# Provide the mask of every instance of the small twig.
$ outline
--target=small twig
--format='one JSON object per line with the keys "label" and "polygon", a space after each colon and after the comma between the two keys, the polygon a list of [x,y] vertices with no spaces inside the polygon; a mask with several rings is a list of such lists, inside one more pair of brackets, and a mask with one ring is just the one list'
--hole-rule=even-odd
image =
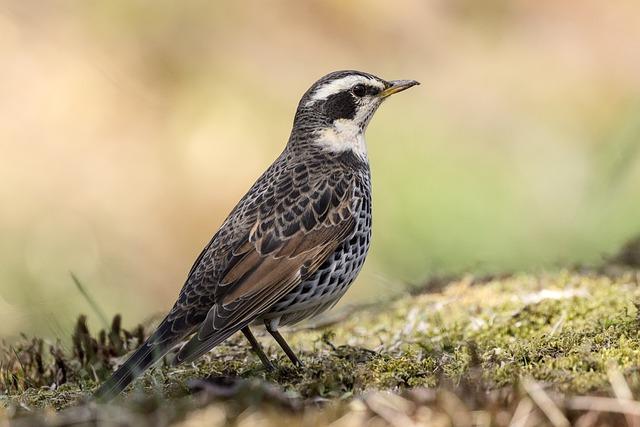
{"label": "small twig", "polygon": [[540,385],[532,379],[525,379],[523,382],[523,386],[525,390],[536,404],[540,408],[555,427],[570,427],[570,423],[568,420],[557,406]]}

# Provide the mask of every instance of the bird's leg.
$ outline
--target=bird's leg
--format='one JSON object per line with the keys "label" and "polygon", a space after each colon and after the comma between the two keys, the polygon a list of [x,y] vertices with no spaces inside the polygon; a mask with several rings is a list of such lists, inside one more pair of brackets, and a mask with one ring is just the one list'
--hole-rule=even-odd
{"label": "bird's leg", "polygon": [[273,365],[264,352],[260,344],[256,339],[250,330],[248,326],[244,326],[241,330],[251,345],[252,348],[259,358],[267,371],[272,371],[275,369]]}
{"label": "bird's leg", "polygon": [[273,327],[270,322],[266,321],[265,324],[267,330],[273,337],[277,342],[293,364],[296,366],[300,367],[304,366],[302,362],[297,356],[287,343],[282,335],[278,332],[277,327]]}

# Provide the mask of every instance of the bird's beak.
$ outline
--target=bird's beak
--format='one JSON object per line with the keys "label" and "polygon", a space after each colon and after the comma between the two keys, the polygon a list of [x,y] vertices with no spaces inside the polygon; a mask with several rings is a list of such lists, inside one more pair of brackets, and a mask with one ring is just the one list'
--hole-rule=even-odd
{"label": "bird's beak", "polygon": [[416,85],[419,85],[420,83],[414,80],[396,80],[388,82],[390,86],[385,89],[381,92],[381,98],[385,98],[391,95],[405,90]]}

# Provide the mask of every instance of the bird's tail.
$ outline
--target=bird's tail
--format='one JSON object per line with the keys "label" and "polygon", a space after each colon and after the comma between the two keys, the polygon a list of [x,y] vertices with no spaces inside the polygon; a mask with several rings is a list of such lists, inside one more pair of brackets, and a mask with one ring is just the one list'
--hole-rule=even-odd
{"label": "bird's tail", "polygon": [[115,397],[121,392],[133,381],[147,369],[166,354],[174,345],[187,335],[186,333],[178,333],[171,331],[171,324],[165,320],[161,324],[151,337],[148,338],[143,345],[134,352],[123,365],[118,368],[94,393],[94,399],[101,402],[105,402],[109,401]]}

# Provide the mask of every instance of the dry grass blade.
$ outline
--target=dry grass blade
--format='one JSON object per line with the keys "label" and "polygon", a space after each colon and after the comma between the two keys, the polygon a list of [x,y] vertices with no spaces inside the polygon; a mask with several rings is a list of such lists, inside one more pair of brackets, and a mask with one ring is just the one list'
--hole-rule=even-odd
{"label": "dry grass blade", "polygon": [[607,371],[607,375],[608,377],[615,395],[618,399],[627,400],[633,400],[633,395],[624,377],[616,365],[612,363]]}
{"label": "dry grass blade", "polygon": [[578,418],[574,423],[575,427],[591,427],[595,426],[599,418],[600,414],[599,412],[588,412]]}
{"label": "dry grass blade", "polygon": [[526,397],[521,399],[517,406],[510,423],[508,427],[525,427],[531,415],[534,405],[531,399]]}
{"label": "dry grass blade", "polygon": [[626,414],[637,417],[640,417],[640,402],[629,400],[596,396],[577,396],[569,399],[566,403],[566,409],[582,411],[593,411]]}
{"label": "dry grass blade", "polygon": [[473,419],[468,407],[465,404],[457,395],[452,392],[444,390],[438,394],[438,403],[450,418],[454,427],[471,427],[473,423]]}
{"label": "dry grass blade", "polygon": [[107,330],[109,327],[109,323],[105,314],[91,295],[90,295],[76,275],[72,272],[70,272],[71,277],[76,287],[91,307],[97,316],[99,317],[104,329]]}
{"label": "dry grass blade", "polygon": [[525,379],[523,382],[523,386],[530,397],[544,413],[555,427],[569,427],[570,423],[563,413],[548,395],[540,385],[540,384],[531,379]]}
{"label": "dry grass blade", "polygon": [[[622,401],[633,401],[633,395],[627,382],[615,363],[611,362],[607,373],[608,378],[616,398]],[[640,424],[640,417],[625,413],[626,420],[629,427],[638,427]]]}
{"label": "dry grass blade", "polygon": [[413,405],[408,401],[397,395],[389,393],[375,393],[368,396],[364,399],[365,403],[370,410],[392,426],[397,427],[417,427],[417,425],[407,414]]}

